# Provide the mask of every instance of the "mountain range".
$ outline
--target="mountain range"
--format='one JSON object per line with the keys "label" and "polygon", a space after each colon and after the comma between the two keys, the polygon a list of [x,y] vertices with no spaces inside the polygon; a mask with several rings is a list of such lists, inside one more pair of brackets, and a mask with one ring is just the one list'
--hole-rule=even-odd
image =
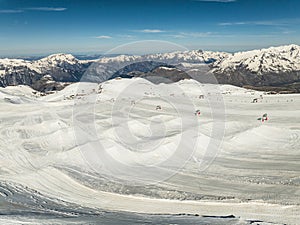
{"label": "mountain range", "polygon": [[196,79],[202,81],[204,77],[215,77],[218,83],[250,87],[255,89],[296,92],[300,92],[300,46],[296,45],[285,45],[287,46],[273,47],[264,49],[233,53],[205,51],[200,50],[144,55],[140,56],[134,55],[123,55],[103,57],[98,60],[80,60],[69,54],[56,54],[37,60],[9,59],[0,59],[0,86],[4,87],[12,85],[28,85],[37,90],[46,92],[56,90],[60,90],[70,83],[81,81],[101,82],[119,77],[129,78],[134,77],[142,77],[150,80],[155,83],[166,82],[175,82],[182,79]]}

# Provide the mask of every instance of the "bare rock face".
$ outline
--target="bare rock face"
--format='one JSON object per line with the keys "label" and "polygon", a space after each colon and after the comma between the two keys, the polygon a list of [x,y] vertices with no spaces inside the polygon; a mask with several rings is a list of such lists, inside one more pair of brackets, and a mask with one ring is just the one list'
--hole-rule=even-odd
{"label": "bare rock face", "polygon": [[41,79],[37,81],[32,84],[33,89],[38,90],[41,92],[48,92],[57,91],[61,90],[69,84],[70,83],[64,82],[60,82],[54,81],[52,76],[50,75],[46,75],[41,78]]}
{"label": "bare rock face", "polygon": [[184,71],[180,70],[180,69],[168,66],[169,67],[163,66],[162,66],[142,75],[141,77],[147,79],[152,82],[157,84],[162,83],[168,83],[177,82],[181,80],[188,79],[193,79]]}

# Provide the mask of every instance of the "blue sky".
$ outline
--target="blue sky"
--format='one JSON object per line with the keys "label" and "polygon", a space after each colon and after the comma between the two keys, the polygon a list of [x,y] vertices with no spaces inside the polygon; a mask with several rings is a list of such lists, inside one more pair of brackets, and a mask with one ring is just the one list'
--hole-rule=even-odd
{"label": "blue sky", "polygon": [[[169,51],[176,45],[184,46],[181,48],[227,51],[236,51],[288,44],[300,44],[300,1],[296,0],[125,0],[101,0],[95,1],[89,0],[0,0],[0,55],[27,55],[46,54],[59,52],[78,53],[104,53],[115,47],[128,43],[139,42],[138,48],[134,44],[127,48],[118,48],[112,53],[117,53],[125,50],[129,53],[143,53]],[[152,44],[143,40],[156,40],[160,43],[170,42],[175,44]]]}

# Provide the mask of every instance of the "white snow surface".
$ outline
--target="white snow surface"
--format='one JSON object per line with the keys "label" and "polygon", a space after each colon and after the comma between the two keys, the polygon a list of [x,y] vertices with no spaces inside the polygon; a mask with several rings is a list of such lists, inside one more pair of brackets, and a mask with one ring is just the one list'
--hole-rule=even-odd
{"label": "white snow surface", "polygon": [[[111,80],[100,84],[92,83],[81,83],[73,84],[54,94],[38,98],[32,89],[22,86],[0,88],[0,196],[15,204],[22,205],[22,199],[14,199],[17,194],[24,193],[36,201],[35,210],[44,210],[51,205],[51,201],[64,207],[72,207],[76,205],[94,210],[99,209],[157,214],[189,213],[203,215],[234,215],[242,220],[258,220],[279,224],[298,224],[300,220],[299,212],[300,208],[300,172],[299,167],[300,151],[300,95],[268,95],[264,93],[226,85],[200,84],[193,80],[184,80],[174,84],[166,84],[154,85],[142,78]],[[181,169],[175,167],[161,168],[161,175],[168,169],[174,174],[150,185],[135,186],[134,180],[140,176],[156,179],[155,174],[147,174],[143,168],[160,163],[177,154],[177,147],[183,136],[190,133],[196,134],[188,138],[195,143],[195,149]],[[91,161],[84,155],[98,142],[105,147],[101,149],[111,155],[114,167],[125,165],[139,168],[139,173],[134,177],[126,171],[110,171],[111,165],[104,161]],[[220,139],[221,143],[219,150],[209,165],[203,170],[198,166],[203,156],[209,156],[209,143],[215,139]],[[213,135],[213,127],[216,122],[224,125],[226,131],[222,137]],[[224,121],[212,117],[214,108],[221,114],[223,102],[226,117]],[[118,131],[127,128],[136,139],[123,139]],[[256,119],[268,112],[269,120],[263,123]],[[202,112],[198,118],[193,114],[198,108]],[[95,139],[90,135],[93,130],[98,134]],[[251,103],[253,98],[259,98],[258,103]],[[89,126],[88,118],[94,118],[93,123]],[[18,104],[7,99],[19,99]],[[122,112],[130,112],[123,118]],[[156,110],[157,105],[161,106],[162,110]],[[176,162],[181,162],[179,157],[175,158]],[[204,94],[204,99],[198,97]],[[127,177],[127,181],[122,180]]]}
{"label": "white snow surface", "polygon": [[222,60],[218,61],[214,64],[215,69],[213,69],[214,72],[218,72],[220,73],[229,71],[233,71],[240,68],[243,68],[249,71],[254,72],[259,74],[268,73],[278,73],[296,71],[300,71],[300,46],[296,45],[286,45],[288,46],[272,47],[265,49],[255,50],[235,53],[227,57]]}

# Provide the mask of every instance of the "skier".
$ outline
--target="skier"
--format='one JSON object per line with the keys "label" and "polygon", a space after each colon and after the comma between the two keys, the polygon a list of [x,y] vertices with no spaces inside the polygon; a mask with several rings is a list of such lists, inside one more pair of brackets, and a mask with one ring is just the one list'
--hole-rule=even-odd
{"label": "skier", "polygon": [[268,116],[266,112],[265,114],[262,114],[264,115],[256,120],[258,120],[263,121],[261,122],[268,121]]}
{"label": "skier", "polygon": [[201,115],[201,111],[200,110],[196,110],[194,114],[196,115],[194,116],[200,116]]}
{"label": "skier", "polygon": [[266,112],[265,115],[264,113],[262,117],[264,121],[268,121],[268,116]]}

